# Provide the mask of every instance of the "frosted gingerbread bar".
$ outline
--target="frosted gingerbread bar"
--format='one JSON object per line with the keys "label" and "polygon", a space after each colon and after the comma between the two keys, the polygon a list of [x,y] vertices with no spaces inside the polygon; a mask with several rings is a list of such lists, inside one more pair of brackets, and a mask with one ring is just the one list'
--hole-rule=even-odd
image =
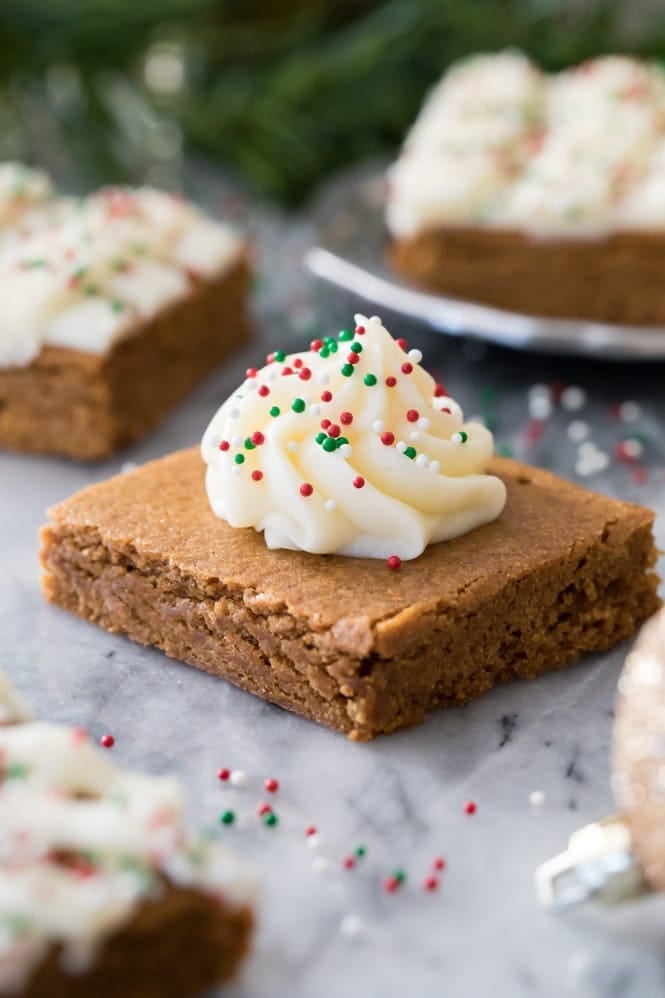
{"label": "frosted gingerbread bar", "polygon": [[79,729],[27,719],[22,702],[0,676],[0,950],[0,994],[40,998],[118,998],[186,998],[232,977],[248,948],[252,927],[252,890],[235,861],[219,843],[192,835],[183,824],[183,801],[179,783],[168,777],[151,777],[123,771]]}
{"label": "frosted gingerbread bar", "polygon": [[181,198],[154,190],[110,188],[83,199],[56,199],[50,208],[0,242],[0,448],[58,454],[82,460],[104,457],[152,429],[172,406],[249,334],[245,308],[249,274],[245,246],[228,226],[210,220]]}
{"label": "frosted gingerbread bar", "polygon": [[412,282],[449,295],[533,315],[649,326],[665,324],[665,288],[661,279],[665,257],[665,72],[660,65],[622,56],[606,56],[553,75],[545,74],[524,55],[509,51],[472,57],[452,67],[429,96],[406,139],[402,153],[390,170],[386,219],[390,237],[389,256],[396,269]]}
{"label": "frosted gingerbread bar", "polygon": [[420,352],[392,339],[378,318],[356,317],[356,327],[312,343],[310,351],[288,356],[278,350],[225,402],[204,434],[202,452],[186,450],[84,490],[50,511],[51,522],[42,532],[43,584],[47,599],[114,632],[120,632],[358,740],[421,722],[429,710],[470,700],[504,679],[532,678],[627,637],[657,606],[652,511],[592,493],[541,470],[492,456],[493,438],[485,426],[464,422],[460,408],[422,368]]}

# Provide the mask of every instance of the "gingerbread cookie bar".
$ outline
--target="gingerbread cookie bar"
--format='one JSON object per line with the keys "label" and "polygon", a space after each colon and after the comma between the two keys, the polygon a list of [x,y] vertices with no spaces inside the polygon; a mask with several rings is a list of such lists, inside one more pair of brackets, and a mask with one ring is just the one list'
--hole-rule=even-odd
{"label": "gingerbread cookie bar", "polygon": [[18,699],[4,682],[0,682],[0,709],[5,722],[0,728],[0,753],[3,763],[0,775],[0,993],[37,998],[118,998],[185,998],[233,977],[248,948],[253,920],[250,886],[233,858],[218,843],[192,835],[183,825],[183,802],[179,784],[169,777],[156,778],[122,771],[102,751],[95,748],[84,731],[48,723],[27,721]]}
{"label": "gingerbread cookie bar", "polygon": [[0,320],[0,447],[23,451],[59,454],[82,460],[101,458],[144,435],[210,371],[250,334],[245,308],[249,277],[246,248],[228,227],[211,221],[178,197],[151,190],[106,189],[80,201],[62,198],[42,225],[0,246],[0,295],[5,305]]}

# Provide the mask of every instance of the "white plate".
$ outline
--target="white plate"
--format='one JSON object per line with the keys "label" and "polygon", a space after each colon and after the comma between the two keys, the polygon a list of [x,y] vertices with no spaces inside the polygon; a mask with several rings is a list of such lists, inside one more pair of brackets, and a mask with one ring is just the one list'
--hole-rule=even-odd
{"label": "white plate", "polygon": [[385,263],[386,232],[382,218],[384,193],[383,166],[372,162],[339,174],[327,184],[314,204],[313,217],[318,245],[306,252],[304,265],[313,274],[367,300],[423,322],[446,334],[469,336],[515,348],[553,354],[582,355],[615,360],[643,360],[665,359],[665,328],[616,325],[582,320],[556,320],[509,312],[479,304],[415,290],[399,281]]}

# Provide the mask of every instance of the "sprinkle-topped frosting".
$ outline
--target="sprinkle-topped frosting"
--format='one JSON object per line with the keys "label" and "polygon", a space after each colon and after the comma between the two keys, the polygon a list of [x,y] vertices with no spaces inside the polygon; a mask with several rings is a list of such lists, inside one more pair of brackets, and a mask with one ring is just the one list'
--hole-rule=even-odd
{"label": "sprinkle-topped frosting", "polygon": [[522,54],[510,51],[473,57],[453,67],[431,93],[405,143],[401,157],[391,169],[387,222],[394,236],[407,236],[439,224],[476,225],[524,229],[542,234],[575,233],[590,235],[612,229],[662,228],[665,223],[665,72],[658,66],[622,56],[602,57],[556,75],[545,75]]}
{"label": "sprinkle-topped frosting", "polygon": [[[95,956],[96,948],[110,935],[126,924],[141,901],[159,896],[167,881],[177,886],[190,885],[234,903],[246,898],[249,891],[235,862],[217,842],[191,836],[182,823],[183,800],[179,785],[172,778],[158,778],[123,772],[104,753],[93,746],[84,731],[59,725],[36,722],[0,726],[0,994],[18,993],[31,972],[53,945],[61,946],[65,968],[73,973],[85,970]],[[1,701],[8,700],[3,679]]]}
{"label": "sprinkle-topped frosting", "polygon": [[27,365],[46,343],[96,354],[107,353],[113,343],[172,302],[187,295],[198,281],[210,279],[222,273],[238,258],[241,242],[228,226],[214,222],[177,196],[150,189],[106,188],[82,200],[58,198],[47,212],[37,214],[35,225],[28,219],[0,244],[0,297],[4,303],[0,330],[0,367]]}
{"label": "sprinkle-topped frosting", "polygon": [[53,191],[49,178],[43,172],[31,169],[20,163],[12,162],[0,163],[0,227],[15,225],[25,213],[48,200],[52,196]]}
{"label": "sprinkle-topped frosting", "polygon": [[505,487],[499,479],[484,473],[493,450],[492,434],[480,424],[464,424],[461,409],[420,365],[421,353],[392,338],[377,317],[356,316],[356,330],[343,329],[338,336],[312,341],[310,351],[288,355],[276,350],[261,370],[248,370],[245,384],[220,407],[203,436],[202,453],[207,464],[206,487],[213,511],[234,527],[251,527],[264,532],[267,547],[375,558],[411,559],[420,555],[428,544],[456,537],[498,517],[505,503]]}

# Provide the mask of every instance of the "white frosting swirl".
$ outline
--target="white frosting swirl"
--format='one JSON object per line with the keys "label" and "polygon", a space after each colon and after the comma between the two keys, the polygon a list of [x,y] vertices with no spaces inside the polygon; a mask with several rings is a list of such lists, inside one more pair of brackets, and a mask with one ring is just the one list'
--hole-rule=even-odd
{"label": "white frosting swirl", "polygon": [[480,424],[464,424],[460,407],[446,396],[420,364],[420,351],[405,352],[377,319],[356,315],[357,332],[343,331],[339,338],[313,342],[311,351],[285,356],[278,351],[264,369],[250,372],[245,384],[222,405],[203,436],[202,453],[207,465],[206,488],[213,511],[234,527],[251,527],[264,532],[267,547],[375,558],[416,558],[428,544],[456,537],[496,518],[505,504],[505,487],[499,479],[484,473],[493,450],[492,434]]}
{"label": "white frosting swirl", "polygon": [[0,367],[28,365],[45,343],[96,354],[106,353],[116,341],[172,302],[187,295],[196,281],[211,279],[232,265],[239,255],[241,242],[229,227],[212,221],[179,197],[154,190],[109,188],[82,200],[56,199],[48,211],[40,212],[4,238],[0,247],[0,298],[4,304],[0,330]]}
{"label": "white frosting swirl", "polygon": [[[177,885],[191,885],[235,903],[252,894],[239,866],[219,843],[190,835],[183,823],[183,802],[180,786],[175,780],[122,772],[107,755],[93,746],[84,732],[60,725],[34,722],[0,726],[0,994],[19,992],[35,967],[51,946],[62,945],[64,965],[71,971],[83,970],[93,961],[97,946],[126,923],[143,900],[160,895],[165,877]],[[2,679],[2,701],[10,700]]]}
{"label": "white frosting swirl", "polygon": [[388,226],[395,236],[407,236],[439,224],[471,224],[524,229],[545,235],[560,233],[593,234],[615,228],[651,228],[665,225],[665,201],[663,197],[663,146],[665,142],[665,72],[658,66],[622,56],[603,57],[557,75],[542,74],[522,53],[504,52],[473,57],[452,68],[429,96],[406,141],[404,151],[389,173],[391,193],[387,209]]}

